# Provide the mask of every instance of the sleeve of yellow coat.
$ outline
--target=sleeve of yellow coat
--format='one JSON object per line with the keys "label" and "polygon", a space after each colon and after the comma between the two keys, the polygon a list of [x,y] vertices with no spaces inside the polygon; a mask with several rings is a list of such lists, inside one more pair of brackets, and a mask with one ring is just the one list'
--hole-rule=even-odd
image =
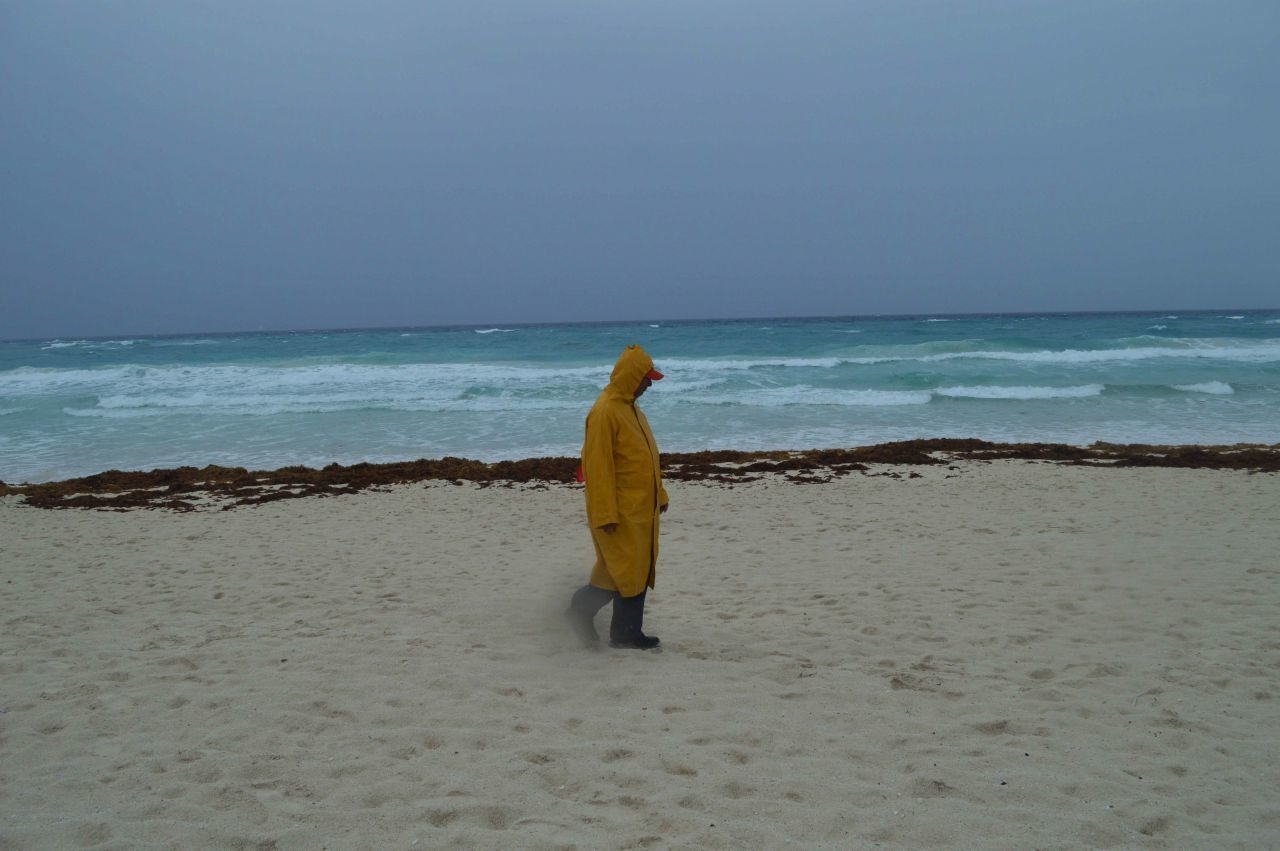
{"label": "sleeve of yellow coat", "polygon": [[588,524],[591,528],[599,528],[606,525],[619,522],[614,461],[614,431],[612,424],[602,411],[593,411],[587,420],[583,452],[583,468],[585,477]]}

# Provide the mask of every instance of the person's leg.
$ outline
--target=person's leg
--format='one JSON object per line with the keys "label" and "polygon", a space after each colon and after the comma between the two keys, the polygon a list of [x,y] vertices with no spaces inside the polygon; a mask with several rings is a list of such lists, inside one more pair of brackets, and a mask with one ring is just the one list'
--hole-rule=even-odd
{"label": "person's leg", "polygon": [[643,611],[646,591],[632,597],[623,597],[619,594],[614,600],[614,609],[610,632],[610,645],[617,648],[640,649],[651,649],[659,644],[658,637],[645,635],[642,630],[643,622]]}
{"label": "person's leg", "polygon": [[644,593],[630,598],[623,597],[620,593],[614,598],[612,617],[610,625],[610,639],[611,643],[623,642],[632,634],[635,615],[634,611],[638,603],[643,606]]}
{"label": "person's leg", "polygon": [[574,594],[567,614],[574,631],[585,644],[594,645],[598,642],[599,637],[594,626],[594,617],[602,607],[614,599],[616,592],[604,589],[588,584],[579,589]]}

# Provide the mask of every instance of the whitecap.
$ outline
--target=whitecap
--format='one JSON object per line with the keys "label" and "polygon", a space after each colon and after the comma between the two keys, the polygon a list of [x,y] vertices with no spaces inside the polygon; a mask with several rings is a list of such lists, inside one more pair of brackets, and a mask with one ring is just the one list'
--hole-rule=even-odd
{"label": "whitecap", "polygon": [[663,359],[663,364],[672,369],[712,371],[731,370],[747,370],[761,368],[833,368],[845,363],[858,362],[852,359],[832,357],[820,358],[785,358],[731,359],[718,360],[702,359]]}
{"label": "whitecap", "polygon": [[1198,393],[1214,395],[1229,395],[1235,393],[1234,389],[1230,384],[1220,381],[1210,381],[1201,383],[1182,385],[1173,385],[1174,389],[1185,392],[1192,393]]}
{"label": "whitecap", "polygon": [[63,408],[62,413],[69,416],[78,417],[91,417],[117,419],[127,419],[151,416],[162,416],[169,412],[158,409],[124,410],[107,410],[95,408]]}
{"label": "whitecap", "polygon": [[1228,316],[1220,317],[1230,320],[1243,320],[1245,317],[1242,315],[1231,315],[1233,316]]}
{"label": "whitecap", "polygon": [[1104,393],[1105,386],[1100,383],[1074,386],[959,386],[938,388],[932,392],[939,396],[958,398],[1025,400],[1093,397]]}
{"label": "whitecap", "polygon": [[[90,411],[192,413],[213,411],[265,415],[295,411],[348,410],[368,408],[415,409],[446,403],[479,389],[481,394],[512,397],[506,404],[517,406],[538,398],[581,399],[595,394],[608,378],[609,366],[552,368],[489,364],[425,364],[393,365],[326,364],[282,367],[227,365],[191,367],[144,367],[133,365],[96,370],[29,368],[0,372],[0,396],[17,403],[21,398],[69,394],[98,397]],[[85,413],[85,406],[73,404],[71,416],[95,416],[101,413]]]}
{"label": "whitecap", "polygon": [[69,348],[91,348],[115,346],[127,347],[135,345],[138,341],[133,339],[111,340],[75,340],[67,341],[55,339],[41,346],[42,350]]}
{"label": "whitecap", "polygon": [[680,398],[682,402],[704,405],[738,405],[748,407],[833,406],[848,407],[881,407],[929,404],[932,394],[928,391],[882,390],[841,390],[798,385],[796,386],[753,390],[739,394],[711,395],[707,394]]}
{"label": "whitecap", "polygon": [[971,345],[977,341],[937,341],[918,347],[866,348],[867,355],[817,358],[747,358],[664,360],[668,365],[691,369],[711,371],[765,368],[835,368],[847,365],[860,366],[902,362],[942,362],[959,359],[1008,361],[1038,364],[1086,364],[1133,361],[1167,358],[1217,359],[1254,363],[1280,361],[1280,344],[1271,340],[1249,344],[1234,340],[1221,342],[1204,339],[1182,339],[1145,335],[1137,340],[1159,341],[1160,345],[1134,346],[1126,348],[1048,350],[1032,351],[982,350],[935,351],[938,347]]}
{"label": "whitecap", "polygon": [[[1051,350],[1027,352],[997,351],[980,351],[945,353],[900,359],[927,361],[943,361],[957,359],[984,359],[1034,363],[1050,363],[1073,364],[1136,361],[1163,358],[1181,358],[1227,360],[1255,363],[1280,361],[1280,345],[1269,342],[1256,345],[1219,345],[1206,340],[1187,341],[1186,348],[1168,346],[1086,350]],[[1168,343],[1183,342],[1175,340],[1161,340]]]}
{"label": "whitecap", "polygon": [[270,417],[278,415],[319,414],[365,411],[442,412],[502,412],[525,413],[532,411],[582,410],[582,400],[546,399],[492,396],[440,398],[385,395],[331,394],[320,396],[238,396],[220,397],[207,394],[193,394],[189,396],[149,397],[108,396],[99,399],[96,408],[67,407],[62,410],[67,416],[124,419],[169,416],[212,415],[246,417]]}
{"label": "whitecap", "polygon": [[1148,327],[1148,330],[1156,330],[1160,331],[1167,330],[1168,326],[1164,325],[1154,325]]}
{"label": "whitecap", "polygon": [[491,328],[489,329],[474,329],[474,332],[478,334],[505,333],[511,333],[518,329]]}

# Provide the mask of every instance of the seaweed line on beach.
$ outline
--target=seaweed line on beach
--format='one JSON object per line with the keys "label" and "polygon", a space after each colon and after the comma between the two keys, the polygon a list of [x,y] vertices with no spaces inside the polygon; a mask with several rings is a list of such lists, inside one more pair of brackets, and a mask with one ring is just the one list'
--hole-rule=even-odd
{"label": "seaweed line on beach", "polygon": [[[258,505],[286,499],[352,494],[418,482],[445,481],[459,485],[469,482],[482,487],[528,485],[574,484],[578,458],[551,457],[489,463],[456,457],[387,463],[332,464],[319,469],[295,465],[265,472],[217,466],[187,467],[139,472],[112,470],[86,477],[36,484],[11,485],[0,481],[0,495],[20,495],[30,507],[119,510],[160,509],[183,511]],[[863,447],[798,451],[751,451],[716,450],[663,454],[664,476],[670,480],[705,483],[728,487],[776,474],[793,484],[821,484],[852,473],[874,474],[870,465],[911,466],[952,465],[956,462],[1014,459],[1110,468],[1155,467],[1230,470],[1264,473],[1280,472],[1280,445],[1184,446],[1096,443],[1086,447],[1043,443],[997,443],[975,439],[927,439],[885,443]],[[890,471],[877,474],[902,479],[902,472]],[[920,477],[909,470],[904,477]]]}

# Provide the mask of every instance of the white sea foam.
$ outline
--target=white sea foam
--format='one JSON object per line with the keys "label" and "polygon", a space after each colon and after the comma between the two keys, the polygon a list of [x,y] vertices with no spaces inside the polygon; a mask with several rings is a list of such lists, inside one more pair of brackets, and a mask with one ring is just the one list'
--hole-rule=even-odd
{"label": "white sea foam", "polygon": [[240,392],[257,387],[269,392],[303,388],[339,393],[348,388],[365,388],[387,385],[419,388],[479,384],[536,385],[555,384],[603,386],[608,379],[610,366],[574,367],[535,367],[474,363],[377,365],[337,363],[294,366],[251,366],[231,365],[152,367],[128,365],[97,369],[55,369],[24,367],[0,373],[0,393],[19,395],[68,393],[110,393],[146,391],[168,394],[196,387],[212,392],[231,391]]}
{"label": "white sea foam", "polygon": [[698,379],[681,377],[677,374],[667,373],[657,391],[663,396],[703,391],[724,386],[730,379],[719,377],[710,377]]}
{"label": "white sea foam", "polygon": [[833,406],[850,407],[879,407],[928,404],[932,396],[929,391],[872,390],[842,390],[798,385],[789,387],[754,389],[743,393],[714,395],[709,394],[687,397],[682,397],[680,401],[702,405],[739,405],[747,407]]}
{"label": "white sea foam", "polygon": [[507,333],[515,332],[518,329],[493,328],[488,329],[475,329],[474,332],[478,334]]}
{"label": "white sea foam", "polygon": [[754,388],[736,393],[707,393],[670,399],[674,403],[686,403],[704,405],[739,405],[748,407],[827,406],[862,407],[884,407],[928,404],[934,397],[963,398],[990,400],[1023,400],[1084,398],[1102,395],[1106,389],[1102,383],[1072,386],[953,386],[927,390],[891,390],[822,388],[803,385],[771,388]]}
{"label": "white sea foam", "polygon": [[583,401],[577,400],[536,399],[503,397],[477,397],[468,399],[458,399],[435,402],[425,402],[395,406],[390,409],[409,411],[459,411],[482,412],[517,412],[522,413],[534,411],[570,411],[585,413]]}
{"label": "white sea foam", "polygon": [[1157,325],[1149,326],[1149,330],[1167,330],[1168,326],[1159,324]]}
{"label": "white sea foam", "polygon": [[[220,398],[309,396],[385,400],[398,404],[407,400],[453,398],[474,387],[522,393],[532,396],[593,394],[608,381],[611,364],[567,366],[475,363],[358,364],[342,363],[254,366],[221,363],[212,365],[160,366],[123,365],[94,369],[60,369],[25,367],[0,372],[0,395],[18,398],[68,395],[135,398],[152,397],[151,405],[176,405],[166,399],[191,397],[193,391]],[[1265,363],[1280,362],[1280,341],[1227,345],[1201,340],[1162,340],[1163,345],[1097,350],[1072,350],[1020,352],[993,350],[922,353],[918,349],[855,357],[783,357],[662,360],[662,366],[673,381],[663,386],[670,390],[699,389],[712,382],[755,370],[819,370],[903,362],[942,363],[959,360],[989,360],[1049,366],[1098,365],[1167,358]],[[760,380],[775,380],[765,371]],[[699,382],[685,387],[680,382]]]}
{"label": "white sea foam", "polygon": [[1192,393],[1198,393],[1216,395],[1229,395],[1235,393],[1234,389],[1230,384],[1220,381],[1210,381],[1201,383],[1182,385],[1173,385],[1174,389],[1185,392]]}
{"label": "white sea foam", "polygon": [[[1270,341],[1224,343],[1212,340],[1191,339],[1187,340],[1150,336],[1144,339],[1161,342],[1159,346],[1136,346],[1123,348],[1022,351],[995,350],[919,351],[920,347],[873,350],[866,355],[817,358],[777,358],[702,360],[665,359],[664,364],[695,370],[746,370],[758,368],[832,368],[848,365],[874,365],[899,362],[941,362],[964,359],[1021,362],[1036,364],[1092,364],[1172,358],[1227,360],[1254,363],[1280,361],[1280,342]],[[973,345],[967,341],[936,341],[923,346],[932,349]]]}
{"label": "white sea foam", "polygon": [[1230,315],[1232,316],[1227,316],[1221,317],[1230,320],[1243,320],[1245,317],[1242,315]]}
{"label": "white sea foam", "polygon": [[108,397],[101,400],[99,406],[90,408],[65,407],[62,412],[69,416],[126,419],[182,415],[250,417],[268,417],[291,414],[324,414],[383,411],[430,413],[457,412],[493,412],[528,413],[536,411],[583,411],[583,402],[576,400],[536,399],[504,397],[486,397],[435,399],[346,398],[327,396],[310,399],[242,396],[227,398],[194,396],[185,398],[142,398]]}
{"label": "white sea foam", "polygon": [[172,411],[167,411],[157,408],[134,410],[111,410],[92,408],[75,408],[67,407],[62,409],[62,413],[68,416],[84,418],[121,419],[130,419],[146,417],[156,417],[172,415]]}
{"label": "white sea foam", "polygon": [[853,363],[855,359],[834,357],[816,358],[784,358],[725,359],[721,360],[701,359],[661,359],[664,371],[673,372],[678,370],[707,372],[748,370],[766,368],[833,368],[845,363]]}
{"label": "white sea foam", "polygon": [[41,350],[51,350],[65,348],[125,347],[134,345],[139,341],[132,339],[123,339],[121,340],[74,340],[70,341],[56,340],[51,341],[41,346]]}
{"label": "white sea foam", "polygon": [[1101,384],[1057,387],[1047,386],[960,386],[938,388],[932,392],[939,396],[962,398],[1024,400],[1078,398],[1098,396],[1104,392],[1105,386]]}
{"label": "white sea foam", "polygon": [[909,358],[926,362],[959,359],[984,359],[1047,364],[1076,364],[1137,361],[1165,358],[1178,358],[1224,360],[1255,363],[1280,361],[1280,343],[1264,343],[1256,345],[1216,345],[1207,341],[1197,341],[1196,345],[1186,346],[1139,347],[1089,350],[1063,350],[1020,352],[1002,351],[979,351],[946,353]]}

